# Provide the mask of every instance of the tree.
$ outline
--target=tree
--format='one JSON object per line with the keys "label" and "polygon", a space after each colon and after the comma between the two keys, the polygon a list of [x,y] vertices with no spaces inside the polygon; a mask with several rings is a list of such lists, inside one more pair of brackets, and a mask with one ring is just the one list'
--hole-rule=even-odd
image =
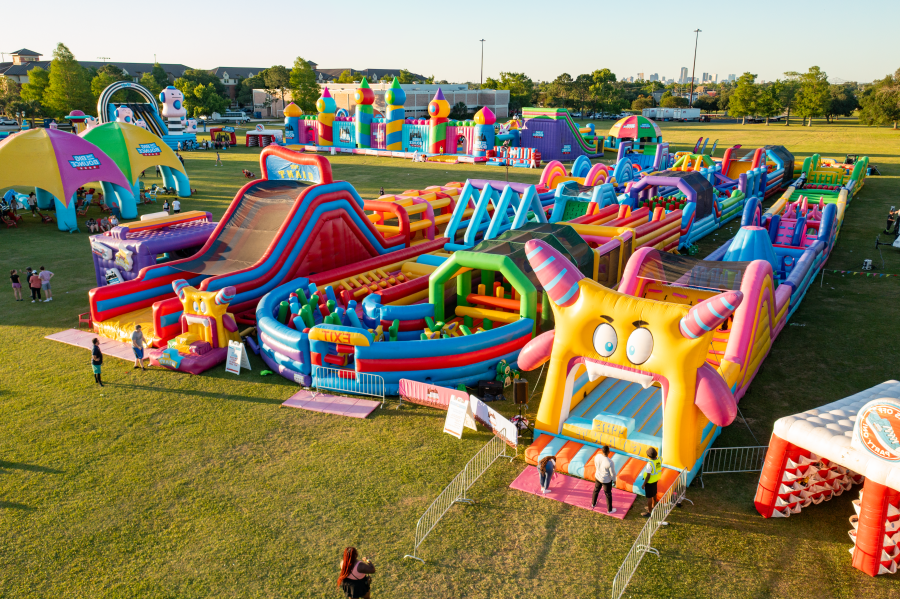
{"label": "tree", "polygon": [[808,126],[812,126],[812,118],[825,115],[828,111],[831,98],[830,86],[827,80],[827,75],[817,66],[811,66],[808,71],[799,76],[800,89],[797,104],[797,111],[803,119],[809,118]]}
{"label": "tree", "polygon": [[20,87],[18,83],[11,79],[6,77],[0,77],[0,114],[4,114],[11,118],[19,111],[23,110],[23,101],[21,97]]}
{"label": "tree", "polygon": [[717,110],[718,106],[718,101],[716,97],[705,94],[700,94],[693,104],[693,108],[698,108],[704,111],[708,114]]}
{"label": "tree", "polygon": [[572,90],[573,78],[567,73],[563,73],[554,80],[551,85],[551,89],[554,97],[560,100],[562,104],[562,108],[566,108],[567,104],[567,100],[570,96]]}
{"label": "tree", "polygon": [[879,126],[893,123],[893,128],[897,130],[897,123],[900,119],[900,68],[892,75],[888,75],[883,79],[877,80],[864,91],[860,99],[860,122],[868,126]]}
{"label": "tree", "polygon": [[766,119],[766,124],[768,127],[770,118],[780,113],[782,109],[777,93],[777,90],[773,84],[767,87],[760,89],[756,100],[754,113],[757,115]]}
{"label": "tree", "polygon": [[285,90],[290,88],[290,72],[286,67],[279,65],[275,65],[266,70],[265,78],[266,87],[270,94],[274,95],[275,91],[279,91],[281,95],[282,104],[284,104],[284,96]]}
{"label": "tree", "polygon": [[239,87],[236,91],[236,97],[237,101],[240,106],[252,106],[254,102],[253,97],[253,89],[265,89],[265,83],[262,71],[251,77],[242,80]]}
{"label": "tree", "polygon": [[[155,62],[151,70],[150,74],[156,82],[157,87],[161,90],[170,85],[170,83],[168,75],[158,62]],[[192,71],[197,71],[195,70],[189,70],[184,73]]]}
{"label": "tree", "polygon": [[585,103],[587,103],[591,96],[590,88],[592,84],[592,76],[587,74],[581,74],[576,77],[571,86],[573,97],[578,100],[579,106],[578,104],[579,111],[583,111]]}
{"label": "tree", "polygon": [[[215,112],[220,113],[228,108],[230,101],[220,95],[211,83],[206,85],[200,84],[196,85],[193,91],[190,105],[192,108],[192,112],[191,116],[210,115]],[[185,97],[185,107],[189,106],[187,94]]]}
{"label": "tree", "polygon": [[855,93],[855,85],[846,84],[835,84],[830,86],[830,99],[829,108],[825,115],[827,119],[840,116],[850,117],[859,106],[859,103]]}
{"label": "tree", "polygon": [[49,85],[44,93],[43,104],[45,108],[51,116],[61,117],[76,109],[81,110],[87,113],[92,112],[93,102],[90,84],[86,70],[79,64],[70,50],[64,44],[59,43],[53,53],[53,59],[50,66]]}
{"label": "tree", "polygon": [[34,67],[28,73],[29,81],[22,85],[20,94],[23,101],[36,104],[38,106],[42,106],[44,97],[49,84],[49,71],[39,67]]}
{"label": "tree", "polygon": [[755,84],[756,75],[746,72],[738,79],[734,92],[731,95],[729,101],[729,115],[742,118],[742,126],[746,121],[746,116],[756,114],[756,104],[759,94],[759,87]]}
{"label": "tree", "polygon": [[398,78],[399,84],[414,84],[414,78],[411,72],[405,69],[401,69]]}
{"label": "tree", "polygon": [[[103,91],[110,85],[119,81],[130,81],[132,78],[125,74],[122,68],[112,64],[106,64],[99,69],[91,81],[91,91],[95,101],[99,99]],[[117,95],[121,92],[117,92]]]}
{"label": "tree", "polygon": [[463,120],[467,118],[468,114],[468,108],[465,102],[460,101],[453,106],[449,114],[449,118],[457,120]]}
{"label": "tree", "polygon": [[631,110],[639,112],[646,108],[650,108],[654,107],[654,102],[653,98],[641,95],[633,101],[631,106]]}
{"label": "tree", "polygon": [[427,84],[434,84],[434,80],[435,78],[433,74],[432,76],[428,77],[425,78],[422,82],[422,83]]}
{"label": "tree", "polygon": [[[148,72],[143,74],[139,82],[141,86],[145,87],[154,97],[158,96],[165,86],[160,86],[157,81],[150,72]],[[175,81],[177,88],[177,80]]]}
{"label": "tree", "polygon": [[315,73],[310,64],[306,60],[301,57],[297,57],[290,73],[289,81],[293,102],[306,113],[316,113],[315,105],[320,93]]}
{"label": "tree", "polygon": [[355,80],[354,76],[350,70],[344,70],[339,76],[336,80],[336,83],[353,83]]}
{"label": "tree", "polygon": [[591,74],[592,84],[590,88],[591,97],[594,102],[599,103],[600,107],[604,110],[615,112],[619,111],[627,105],[622,96],[622,91],[617,85],[617,79],[615,74],[611,72],[607,67],[603,69],[596,70]]}
{"label": "tree", "polygon": [[688,99],[680,96],[673,96],[670,92],[666,91],[661,97],[659,105],[665,108],[680,108],[687,107],[689,104]]}
{"label": "tree", "polygon": [[510,97],[509,108],[514,111],[531,104],[535,88],[534,83],[528,76],[522,73],[501,72],[499,80],[488,77],[483,87],[484,89],[505,90],[510,90]]}

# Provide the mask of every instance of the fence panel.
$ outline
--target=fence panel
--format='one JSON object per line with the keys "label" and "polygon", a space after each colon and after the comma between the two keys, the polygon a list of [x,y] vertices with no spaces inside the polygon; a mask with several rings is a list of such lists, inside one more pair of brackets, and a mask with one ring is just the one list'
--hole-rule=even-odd
{"label": "fence panel", "polygon": [[640,532],[636,540],[619,569],[613,582],[611,595],[612,599],[620,599],[637,569],[644,555],[649,552],[659,556],[659,552],[651,546],[652,537],[659,528],[664,524],[665,520],[677,504],[683,501],[687,486],[687,471],[683,471],[655,506],[645,525]]}
{"label": "fence panel", "polygon": [[420,545],[428,535],[436,526],[449,509],[456,503],[472,503],[471,499],[466,498],[466,493],[493,463],[500,457],[505,457],[511,460],[515,456],[507,456],[506,451],[507,445],[501,438],[494,436],[470,460],[459,474],[454,478],[425,511],[416,524],[415,541],[413,552],[403,557],[410,558],[423,562],[416,554]]}
{"label": "fence panel", "polygon": [[703,474],[746,472],[753,472],[762,471],[768,446],[746,446],[739,447],[712,448],[708,450],[703,463],[702,470]]}
{"label": "fence panel", "polygon": [[334,368],[322,366],[313,366],[313,384],[318,394],[322,388],[351,394],[371,396],[380,398],[383,407],[385,400],[385,385],[383,377],[375,374],[359,372],[352,370]]}

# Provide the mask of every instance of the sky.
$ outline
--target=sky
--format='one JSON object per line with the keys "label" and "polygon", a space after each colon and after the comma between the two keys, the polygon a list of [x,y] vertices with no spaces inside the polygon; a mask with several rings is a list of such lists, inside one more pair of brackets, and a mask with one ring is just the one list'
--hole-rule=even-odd
{"label": "sky", "polygon": [[[81,61],[104,57],[127,62],[180,63],[194,68],[291,66],[297,55],[317,63],[320,68],[401,68],[451,82],[480,81],[481,38],[484,42],[484,77],[498,77],[501,71],[524,72],[534,80],[551,80],[564,71],[573,76],[603,68],[610,68],[619,78],[654,73],[677,80],[681,66],[691,70],[696,29],[700,29],[695,76],[718,73],[720,79],[748,71],[769,82],[787,71],[804,71],[817,64],[833,79],[868,82],[900,69],[896,24],[900,19],[900,0],[874,0],[864,3],[828,0],[813,2],[775,1],[688,3],[652,0],[634,3],[589,0],[447,3],[342,1],[331,19],[322,17],[322,2],[270,3],[273,9],[247,10],[261,5],[230,0],[181,0],[177,14],[167,14],[162,4],[117,3],[115,9],[63,19],[47,19],[38,27],[5,28],[0,51],[11,52],[25,47],[49,58],[58,42],[64,42]],[[46,14],[69,14],[70,0],[44,0],[41,5]]]}

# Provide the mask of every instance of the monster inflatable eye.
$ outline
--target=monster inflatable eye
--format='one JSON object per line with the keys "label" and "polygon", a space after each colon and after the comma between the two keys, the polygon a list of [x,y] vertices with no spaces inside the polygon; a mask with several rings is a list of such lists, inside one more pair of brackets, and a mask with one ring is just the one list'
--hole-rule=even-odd
{"label": "monster inflatable eye", "polygon": [[642,364],[648,360],[653,350],[653,337],[650,331],[645,328],[639,328],[632,332],[628,339],[626,347],[626,354],[630,362],[636,365]]}
{"label": "monster inflatable eye", "polygon": [[610,324],[604,323],[596,327],[593,337],[593,342],[595,350],[603,357],[609,357],[615,350],[617,346],[617,336],[614,328]]}
{"label": "monster inflatable eye", "polygon": [[198,302],[194,301],[192,305],[192,306],[194,313],[198,313],[199,311],[199,307]]}
{"label": "monster inflatable eye", "polygon": [[202,314],[206,314],[207,310],[206,302],[201,302],[200,305],[200,311]]}

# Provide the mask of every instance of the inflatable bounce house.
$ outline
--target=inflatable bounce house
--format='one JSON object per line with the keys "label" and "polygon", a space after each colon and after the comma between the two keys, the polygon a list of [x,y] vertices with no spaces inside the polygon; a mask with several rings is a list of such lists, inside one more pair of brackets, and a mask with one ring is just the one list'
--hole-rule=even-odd
{"label": "inflatable bounce house", "polygon": [[[100,123],[119,122],[142,126],[160,138],[172,149],[176,149],[179,142],[196,141],[196,120],[186,118],[186,111],[183,105],[184,98],[182,92],[171,85],[162,90],[158,99],[162,107],[161,113],[157,106],[157,101],[147,89],[140,85],[129,81],[118,81],[105,88],[98,99],[97,110]],[[110,98],[120,90],[130,90],[142,96],[147,103],[113,103]]]}
{"label": "inflatable bounce house", "polygon": [[385,98],[387,105],[383,116],[374,116],[374,94],[364,77],[355,95],[356,108],[355,115],[341,114],[326,87],[316,105],[318,114],[306,115],[293,103],[285,108],[285,144],[301,146],[306,151],[335,151],[393,157],[409,158],[416,154],[426,160],[448,162],[486,162],[491,159],[513,166],[538,167],[541,160],[572,160],[582,155],[593,157],[602,156],[602,148],[593,132],[581,132],[566,110],[548,109],[525,109],[525,123],[513,122],[503,126],[496,125],[496,117],[487,106],[478,111],[470,121],[449,119],[451,107],[439,88],[428,107],[429,119],[406,119],[405,112],[406,95],[396,77]]}
{"label": "inflatable bounce house", "polygon": [[900,382],[892,380],[838,401],[776,421],[755,497],[756,510],[765,518],[786,517],[827,501],[861,484],[858,497],[852,501],[853,513],[849,514],[852,566],[871,576],[896,573],[900,559],[900,444]]}

